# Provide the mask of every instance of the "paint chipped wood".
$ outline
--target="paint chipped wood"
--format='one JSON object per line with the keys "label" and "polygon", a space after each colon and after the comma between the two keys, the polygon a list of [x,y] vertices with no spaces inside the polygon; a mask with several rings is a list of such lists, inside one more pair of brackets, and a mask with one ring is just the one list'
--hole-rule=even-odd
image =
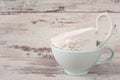
{"label": "paint chipped wood", "polygon": [[[0,80],[33,80],[58,80],[58,79],[62,80],[66,79],[71,80],[119,80],[120,78],[120,68],[119,70],[120,64],[119,65],[120,59],[120,53],[119,55],[120,49],[120,36],[119,38],[120,32],[120,27],[119,29],[120,23],[119,24],[120,18],[120,8],[119,10],[120,4],[120,0],[0,0]],[[87,75],[81,77],[77,77],[66,75],[61,67],[55,61],[51,52],[50,45],[50,38],[58,34],[68,31],[76,29],[78,29],[86,27],[95,27],[95,17],[102,12],[109,12],[114,22],[113,24],[114,26],[114,31],[112,37],[106,45],[108,45],[114,48],[116,53],[114,58],[112,62],[107,64],[94,66]],[[108,26],[105,20],[100,22],[101,29],[99,33],[99,40],[102,40],[107,34],[106,30],[108,30]],[[103,59],[108,57],[109,56],[109,52],[104,51],[106,52],[100,57]],[[22,14],[25,13],[27,14]]]}
{"label": "paint chipped wood", "polygon": [[119,68],[120,64],[120,59],[113,59],[113,61],[107,64],[99,65],[97,65],[90,69],[89,73],[87,75],[80,77],[70,76],[65,74],[62,68],[58,65],[54,59],[48,59],[32,58],[0,58],[0,79],[3,80],[9,80],[7,79],[13,80],[17,80],[15,79],[20,80],[22,79],[27,80],[42,80],[40,79],[48,80],[65,79],[74,80],[74,79],[91,80],[100,80],[98,79],[107,80],[111,80],[116,79],[114,80],[119,80],[120,76],[119,78],[120,72]]}
{"label": "paint chipped wood", "polygon": [[[69,31],[77,29],[79,29],[87,27],[95,27],[95,20],[96,16],[100,13],[55,13],[20,13],[22,14],[14,15],[0,15],[0,56],[3,57],[28,57],[53,58],[53,55],[51,54],[50,43],[50,39],[58,34]],[[113,34],[111,38],[106,45],[108,45],[114,48],[117,54],[118,53],[120,52],[120,43],[119,45],[120,37],[119,39],[120,31],[119,33],[120,27],[119,29],[120,22],[119,24],[120,14],[118,13],[111,13],[110,16],[111,16],[113,20],[114,30]],[[100,25],[98,37],[99,40],[103,40],[103,39],[107,34],[108,29],[108,25],[107,20],[106,22],[104,18],[100,20]],[[118,58],[118,56],[115,57]]]}
{"label": "paint chipped wood", "polygon": [[47,12],[107,12],[105,11],[110,12],[120,12],[120,8],[119,10],[120,5],[120,1],[118,0],[51,0],[53,1],[49,0],[0,0],[0,13],[4,14],[8,13],[6,14],[15,13],[20,13],[22,12],[29,13],[33,12],[32,13],[36,12],[34,13]]}

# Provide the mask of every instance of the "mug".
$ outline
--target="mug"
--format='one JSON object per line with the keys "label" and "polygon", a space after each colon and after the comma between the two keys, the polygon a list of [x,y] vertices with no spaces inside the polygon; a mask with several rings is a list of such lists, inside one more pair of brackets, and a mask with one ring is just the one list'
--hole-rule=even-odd
{"label": "mug", "polygon": [[[72,75],[79,76],[87,74],[90,69],[95,65],[98,64],[102,64],[107,63],[111,61],[114,55],[114,53],[113,49],[107,46],[103,46],[99,48],[95,49],[97,50],[89,51],[67,51],[60,49],[56,47],[52,44],[51,43],[52,52],[54,55],[55,60],[57,61],[60,66],[64,69],[65,73]],[[99,59],[104,50],[106,50],[106,49],[111,51],[111,53],[110,57],[102,61],[99,61]]]}
{"label": "mug", "polygon": [[[57,47],[64,50],[71,51],[82,51],[86,50],[89,51],[94,50],[99,47],[102,47],[109,38],[111,37],[113,30],[112,22],[110,16],[106,13],[101,13],[103,14],[99,14],[96,18],[96,24],[95,28],[91,27],[93,28],[88,27],[90,28],[85,28],[77,30],[70,31],[65,33],[60,34],[51,39],[51,42]],[[98,43],[96,43],[97,39],[97,36],[99,36],[97,33],[99,32],[98,25],[99,19],[103,16],[104,16],[108,19],[109,23],[110,27],[109,25],[110,28],[108,33],[104,40],[102,41],[101,42],[99,45],[95,45]]]}

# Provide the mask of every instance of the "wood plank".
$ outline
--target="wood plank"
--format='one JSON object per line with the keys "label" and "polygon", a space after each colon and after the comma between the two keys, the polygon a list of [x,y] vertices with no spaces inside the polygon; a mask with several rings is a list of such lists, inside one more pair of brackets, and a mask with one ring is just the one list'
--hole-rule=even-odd
{"label": "wood plank", "polygon": [[[0,56],[9,57],[42,57],[40,58],[46,57],[50,58],[53,57],[51,53],[50,44],[50,39],[58,34],[69,31],[77,29],[79,29],[87,27],[95,27],[95,20],[96,16],[100,13],[31,13],[20,13],[22,14],[12,15],[0,15]],[[114,23],[113,25],[115,26],[113,34],[111,38],[106,45],[108,45],[114,48],[116,52],[117,53],[119,53],[120,51],[120,45],[119,40],[120,42],[120,36],[119,38],[120,32],[119,33],[120,27],[119,29],[120,22],[119,24],[120,18],[120,14],[118,13],[111,13],[110,15],[112,18]],[[100,27],[98,39],[101,40],[106,36],[108,29],[108,25],[106,19],[102,18],[100,21]],[[116,58],[120,58],[117,54]]]}
{"label": "wood plank", "polygon": [[120,73],[119,67],[120,65],[120,59],[115,59],[111,62],[107,64],[99,65],[94,66],[92,69],[90,69],[89,73],[87,75],[79,77],[66,75],[63,70],[56,62],[54,59],[48,59],[32,58],[0,58],[0,79],[3,80],[17,80],[15,79],[19,80],[23,79],[26,80],[56,80],[67,79],[72,80],[76,79],[89,80],[119,80],[120,76],[119,77]]}
{"label": "wood plank", "polygon": [[105,11],[110,12],[120,12],[120,8],[119,10],[120,5],[120,1],[118,0],[51,0],[53,1],[49,0],[0,0],[0,13],[8,12],[8,13],[10,12],[17,13],[21,12],[19,13],[24,12],[107,12]]}

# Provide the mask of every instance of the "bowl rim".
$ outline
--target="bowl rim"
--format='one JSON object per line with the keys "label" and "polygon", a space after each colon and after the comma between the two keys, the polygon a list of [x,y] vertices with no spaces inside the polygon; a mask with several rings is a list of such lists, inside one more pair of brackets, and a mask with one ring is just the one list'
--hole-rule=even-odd
{"label": "bowl rim", "polygon": [[104,49],[105,46],[97,48],[97,49],[89,51],[69,51],[63,50],[54,46],[55,45],[51,44],[52,51],[53,49],[53,48],[57,50],[58,51],[66,53],[75,53],[73,54],[78,53],[91,53],[95,52],[100,51],[103,49]]}

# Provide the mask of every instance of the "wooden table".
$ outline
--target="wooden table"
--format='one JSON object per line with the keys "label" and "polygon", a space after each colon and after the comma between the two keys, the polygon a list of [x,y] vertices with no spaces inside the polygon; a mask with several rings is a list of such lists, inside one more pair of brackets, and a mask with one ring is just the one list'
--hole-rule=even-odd
{"label": "wooden table", "polygon": [[54,59],[48,59],[32,58],[0,58],[0,80],[24,80],[22,79],[27,80],[67,80],[65,79],[70,80],[78,79],[87,80],[119,80],[120,76],[120,59],[113,59],[113,61],[107,64],[99,65],[97,65],[92,68],[87,75],[83,76],[78,76],[80,77],[74,76],[66,75],[63,70],[56,62]]}
{"label": "wooden table", "polygon": [[[119,38],[120,33],[118,32],[119,28],[115,30],[111,39],[107,44],[115,49],[116,54],[112,62],[108,63],[109,64],[98,65],[94,66],[87,75],[80,77],[70,76],[65,74],[63,70],[55,61],[51,52],[50,45],[50,38],[56,35],[67,31],[81,28],[84,26],[94,26],[94,24],[95,16],[99,13],[56,13],[58,14],[50,13],[34,13],[30,14],[26,13],[20,13],[22,14],[12,15],[1,15],[0,18],[0,38],[0,80],[23,80],[21,79],[28,80],[65,80],[67,79],[72,80],[76,79],[89,80],[119,80],[120,72],[120,60],[120,56],[119,52],[120,52],[119,46],[120,44],[118,43],[120,39]],[[116,22],[116,25],[119,25],[119,14],[114,13],[112,14],[111,14],[113,18]],[[103,31],[107,29],[107,27],[102,26],[100,27],[106,28],[100,31],[102,31],[100,35],[104,35],[99,37],[101,38],[107,34]],[[107,58],[108,54],[108,52],[107,52],[103,55],[102,59]],[[84,23],[84,19],[88,21],[88,24]],[[74,26],[76,27],[71,27]]]}
{"label": "wooden table", "polygon": [[[0,80],[119,80],[120,78],[120,53],[120,20],[120,1],[118,0],[0,0]],[[99,65],[94,66],[89,72],[87,75],[78,77],[66,75],[61,67],[56,63],[51,52],[50,45],[50,39],[58,34],[69,31],[88,27],[95,27],[95,19],[97,15],[101,13],[102,12],[108,12],[111,17],[113,21],[114,31],[112,36],[108,42],[105,44],[110,46],[114,49],[116,53],[114,58],[113,61],[107,64]],[[106,36],[108,29],[109,28],[105,18],[100,19],[100,26],[98,35],[98,39],[101,41]],[[101,58],[104,59],[108,57],[109,56],[109,52],[105,52]]]}
{"label": "wooden table", "polygon": [[[0,69],[0,80],[23,80],[21,79],[28,80],[65,80],[67,79],[72,80],[76,79],[89,80],[119,80],[120,72],[120,60],[120,56],[119,51],[120,53],[119,43],[120,39],[119,37],[120,33],[118,32],[119,28],[115,30],[111,39],[107,44],[115,49],[116,54],[112,62],[107,64],[99,65],[94,66],[87,75],[81,77],[77,77],[66,75],[54,59],[50,48],[50,38],[58,34],[68,31],[81,28],[84,26],[92,26],[96,25],[94,24],[95,16],[99,13],[56,13],[58,14],[52,13],[31,13],[33,14],[25,13],[20,13],[22,14],[12,15],[1,15],[0,18]],[[119,25],[119,16],[120,14],[112,13],[114,14],[111,14],[113,18],[116,22],[115,25]],[[99,38],[101,38],[105,36],[106,34],[105,30],[107,30],[107,27],[101,26],[103,28]],[[107,51],[103,56],[102,58],[106,58],[109,55]],[[87,24],[83,22],[85,21],[83,20],[88,20]]]}

